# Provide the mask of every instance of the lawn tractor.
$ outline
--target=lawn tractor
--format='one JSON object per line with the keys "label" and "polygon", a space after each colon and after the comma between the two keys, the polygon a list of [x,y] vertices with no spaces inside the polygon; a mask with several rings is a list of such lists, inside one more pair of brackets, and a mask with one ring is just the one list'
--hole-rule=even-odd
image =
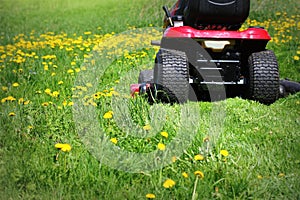
{"label": "lawn tractor", "polygon": [[165,5],[163,8],[166,15],[166,26],[161,41],[153,41],[153,45],[159,45],[160,47],[155,59],[154,69],[141,71],[139,75],[138,84],[131,84],[131,93],[147,94],[149,101],[161,100],[162,101],[184,103],[189,100],[206,100],[210,101],[212,92],[218,93],[218,89],[223,88],[227,97],[239,96],[266,104],[270,104],[274,102],[279,98],[280,92],[280,84],[277,59],[273,51],[266,49],[266,45],[271,38],[267,31],[262,27],[250,27],[244,31],[239,29],[248,17],[250,8],[250,0],[187,0],[181,13],[171,13]]}

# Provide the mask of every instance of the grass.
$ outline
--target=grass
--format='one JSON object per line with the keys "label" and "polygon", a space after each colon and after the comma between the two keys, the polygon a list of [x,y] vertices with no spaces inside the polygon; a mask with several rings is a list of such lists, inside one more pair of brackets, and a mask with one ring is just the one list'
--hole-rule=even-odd
{"label": "grass", "polygon": [[[149,2],[140,0],[74,1],[0,0],[0,97],[1,101],[0,122],[1,127],[0,146],[0,194],[2,199],[146,199],[146,194],[154,194],[157,199],[300,199],[299,175],[300,154],[299,150],[300,98],[299,93],[282,99],[269,106],[252,101],[235,98],[213,103],[203,102],[190,102],[185,105],[148,105],[143,98],[126,98],[129,94],[128,84],[136,81],[140,69],[151,68],[156,50],[149,45],[149,41],[160,37],[161,33],[159,28],[162,24],[163,13],[161,9],[163,2],[157,0]],[[299,47],[299,6],[295,0],[281,2],[270,0],[265,1],[253,0],[250,16],[244,26],[255,25],[264,25],[273,37],[267,48],[274,50],[279,62],[281,78],[289,78],[300,82]],[[59,142],[71,147],[70,151],[55,148]],[[176,184],[167,189],[163,185],[167,179],[172,179]],[[170,7],[174,1],[167,0],[166,4]]]}

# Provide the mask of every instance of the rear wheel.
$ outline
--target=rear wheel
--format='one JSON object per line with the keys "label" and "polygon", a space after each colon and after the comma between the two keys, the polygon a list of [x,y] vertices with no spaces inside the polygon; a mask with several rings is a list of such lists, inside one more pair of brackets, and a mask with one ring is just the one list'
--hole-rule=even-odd
{"label": "rear wheel", "polygon": [[266,51],[256,52],[251,54],[248,59],[249,70],[248,91],[248,96],[249,98],[260,102],[266,104],[270,104],[276,101],[279,97],[279,78],[278,65],[276,57],[273,51],[265,50]]}
{"label": "rear wheel", "polygon": [[189,91],[188,72],[188,63],[187,58],[185,53],[183,52],[173,50],[161,49],[157,55],[157,62],[154,69],[154,81],[156,85],[157,89],[157,98],[165,102],[174,102],[183,103],[188,100]]}

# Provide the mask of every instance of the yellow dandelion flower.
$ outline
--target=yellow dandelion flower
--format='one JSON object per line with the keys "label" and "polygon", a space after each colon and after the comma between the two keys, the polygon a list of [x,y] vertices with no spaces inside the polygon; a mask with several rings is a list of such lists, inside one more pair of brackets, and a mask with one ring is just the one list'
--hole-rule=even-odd
{"label": "yellow dandelion flower", "polygon": [[194,160],[199,161],[200,161],[204,160],[204,156],[200,154],[194,156]]}
{"label": "yellow dandelion flower", "polygon": [[161,143],[157,143],[159,144],[157,146],[159,150],[164,151],[166,148],[165,144]]}
{"label": "yellow dandelion flower", "polygon": [[199,171],[195,171],[194,174],[201,179],[205,178],[204,177],[204,173],[198,170]]}
{"label": "yellow dandelion flower", "polygon": [[81,71],[81,69],[80,68],[76,68],[75,71],[77,73]]}
{"label": "yellow dandelion flower", "polygon": [[7,90],[8,92],[8,87],[4,86],[2,86],[2,91],[6,92]]}
{"label": "yellow dandelion flower", "polygon": [[297,54],[300,54],[300,51],[297,51]]}
{"label": "yellow dandelion flower", "polygon": [[153,199],[157,196],[153,195],[155,194],[150,193],[146,194],[146,198],[151,199]]}
{"label": "yellow dandelion flower", "polygon": [[62,104],[64,105],[62,106],[67,106],[67,101],[64,100]]}
{"label": "yellow dandelion flower", "polygon": [[83,35],[89,35],[93,33],[91,31],[87,31],[83,33],[85,34]]}
{"label": "yellow dandelion flower", "polygon": [[95,93],[93,96],[94,99],[99,99],[101,97],[101,93]]}
{"label": "yellow dandelion flower", "polygon": [[69,102],[68,105],[69,106],[73,106],[75,104],[73,102]]}
{"label": "yellow dandelion flower", "polygon": [[73,69],[69,69],[67,72],[67,73],[72,74],[74,73],[74,70]]}
{"label": "yellow dandelion flower", "polygon": [[27,105],[30,103],[30,100],[26,100],[28,101],[24,101],[24,103],[22,104]]}
{"label": "yellow dandelion flower", "polygon": [[44,65],[44,70],[46,71],[50,70],[49,69],[48,65]]}
{"label": "yellow dandelion flower", "polygon": [[60,81],[59,80],[58,85],[61,85],[65,82],[61,81]]}
{"label": "yellow dandelion flower", "polygon": [[146,125],[142,128],[146,131],[147,131],[151,130],[151,126],[148,124],[149,125]]}
{"label": "yellow dandelion flower", "polygon": [[46,88],[44,92],[49,95],[51,95],[51,89],[47,88],[47,90]]}
{"label": "yellow dandelion flower", "polygon": [[8,96],[6,99],[7,101],[11,101],[12,102],[16,100],[17,99],[12,96]]}
{"label": "yellow dandelion flower", "polygon": [[19,85],[20,84],[16,82],[11,85],[14,87],[18,87]]}
{"label": "yellow dandelion flower", "polygon": [[110,93],[115,96],[119,96],[120,94],[119,93],[115,91],[111,91]]}
{"label": "yellow dandelion flower", "polygon": [[183,172],[182,175],[184,178],[188,178],[188,174],[185,172]]}
{"label": "yellow dandelion flower", "polygon": [[283,173],[279,173],[278,176],[280,177],[284,177],[286,175]]}
{"label": "yellow dandelion flower", "polygon": [[299,55],[298,57],[297,55],[293,57],[294,60],[299,61],[300,57],[299,59]]}
{"label": "yellow dandelion flower", "polygon": [[168,133],[164,131],[160,133],[163,137],[168,138]]}
{"label": "yellow dandelion flower", "polygon": [[22,104],[24,102],[24,98],[20,98],[18,101],[18,104]]}
{"label": "yellow dandelion flower", "polygon": [[107,97],[112,97],[112,93],[110,92],[105,95]]}
{"label": "yellow dandelion flower", "polygon": [[116,137],[112,138],[110,140],[113,144],[117,144],[118,141]]}
{"label": "yellow dandelion flower", "polygon": [[111,119],[113,116],[113,112],[111,111],[109,111],[107,112],[103,115],[104,120],[105,119]]}
{"label": "yellow dandelion flower", "polygon": [[220,153],[222,156],[227,157],[229,154],[230,153],[226,150],[221,150]]}
{"label": "yellow dandelion flower", "polygon": [[51,96],[54,97],[58,97],[59,96],[59,92],[58,91],[54,91]]}
{"label": "yellow dandelion flower", "polygon": [[42,102],[42,106],[47,107],[45,106],[49,106],[49,103],[48,102],[44,102],[43,104]]}
{"label": "yellow dandelion flower", "polygon": [[85,91],[85,92],[88,91],[87,87],[78,86],[80,90]]}
{"label": "yellow dandelion flower", "polygon": [[57,73],[53,72],[52,71],[51,76],[55,76],[56,74]]}
{"label": "yellow dandelion flower", "polygon": [[257,177],[258,179],[262,179],[264,178],[260,175],[258,175]]}
{"label": "yellow dandelion flower", "polygon": [[75,66],[76,64],[77,63],[73,61],[72,63],[71,61],[71,66]]}
{"label": "yellow dandelion flower", "polygon": [[97,103],[96,103],[92,101],[88,102],[91,103],[89,104],[95,107],[97,107]]}
{"label": "yellow dandelion flower", "polygon": [[69,152],[71,150],[71,146],[72,145],[68,144],[57,143],[56,145],[55,143],[55,148],[59,149],[64,152]]}
{"label": "yellow dandelion flower", "polygon": [[15,116],[17,115],[13,112],[11,112],[7,115],[10,116]]}
{"label": "yellow dandelion flower", "polygon": [[163,184],[163,187],[166,188],[173,188],[171,187],[175,186],[176,183],[174,183],[176,182],[171,179],[167,179]]}

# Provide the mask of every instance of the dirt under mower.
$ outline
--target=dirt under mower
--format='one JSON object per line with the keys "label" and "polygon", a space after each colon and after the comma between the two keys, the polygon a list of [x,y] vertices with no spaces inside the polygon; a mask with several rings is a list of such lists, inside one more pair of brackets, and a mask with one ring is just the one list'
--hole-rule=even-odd
{"label": "dirt under mower", "polygon": [[246,30],[240,31],[241,24],[246,20],[249,14],[250,4],[250,0],[189,0],[186,4],[183,15],[171,15],[168,9],[164,6],[167,22],[168,22],[161,41],[152,43],[161,46],[156,56],[154,69],[141,71],[138,80],[138,84],[132,84],[130,89],[132,94],[137,93],[148,94],[148,100],[152,102],[156,100],[167,102],[174,102],[183,103],[189,100],[211,100],[211,89],[218,93],[218,88],[225,88],[226,97],[239,96],[249,99],[255,100],[265,104],[270,104],[276,101],[280,96],[280,84],[277,59],[273,51],[265,49],[271,38],[267,31],[262,27],[250,27]]}

